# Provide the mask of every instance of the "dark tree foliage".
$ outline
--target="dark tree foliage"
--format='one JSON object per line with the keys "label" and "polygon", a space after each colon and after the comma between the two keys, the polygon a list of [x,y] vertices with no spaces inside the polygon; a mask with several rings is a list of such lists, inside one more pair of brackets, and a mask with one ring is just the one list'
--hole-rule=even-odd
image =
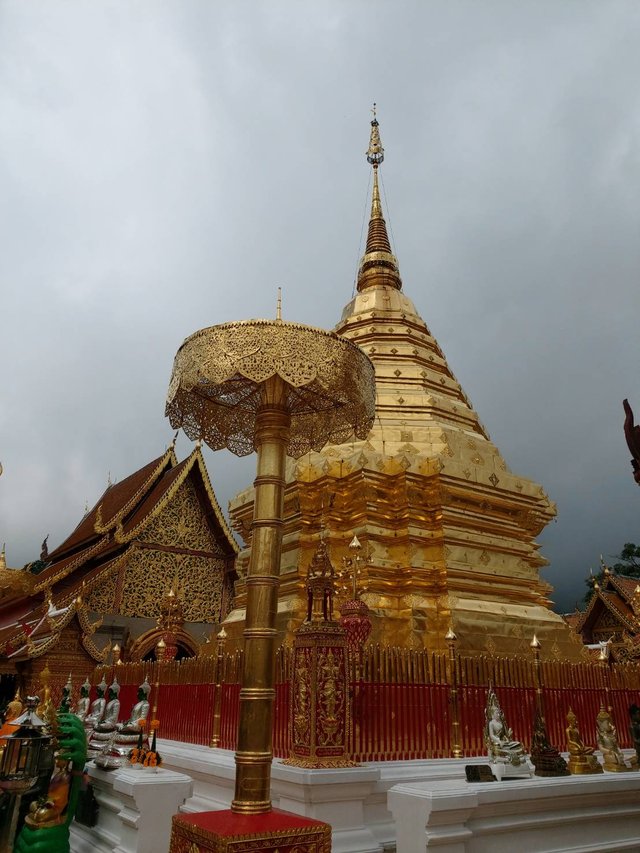
{"label": "dark tree foliage", "polygon": [[611,568],[618,574],[630,577],[640,577],[640,547],[632,543],[626,543],[618,557],[619,562],[615,563]]}
{"label": "dark tree foliage", "polygon": [[[640,578],[640,546],[633,543],[626,543],[619,555],[615,555],[616,562],[610,568],[614,573],[622,576],[634,578]],[[601,569],[598,573],[585,579],[588,588],[583,600],[586,604],[591,598],[593,589],[593,585],[596,580],[601,585],[604,578],[604,569]]]}

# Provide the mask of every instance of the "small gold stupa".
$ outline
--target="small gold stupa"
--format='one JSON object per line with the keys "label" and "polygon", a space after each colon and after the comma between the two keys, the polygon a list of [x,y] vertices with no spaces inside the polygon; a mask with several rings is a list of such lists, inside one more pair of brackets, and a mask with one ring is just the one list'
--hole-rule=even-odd
{"label": "small gold stupa", "polygon": [[[364,547],[363,598],[371,610],[374,641],[415,648],[444,649],[447,629],[452,626],[459,640],[459,652],[529,654],[528,639],[535,630],[549,656],[578,659],[582,647],[548,601],[550,587],[539,575],[545,562],[534,539],[557,513],[541,486],[512,472],[489,436],[449,366],[437,342],[403,290],[398,263],[391,249],[381,204],[378,172],[385,156],[374,111],[367,159],[373,170],[373,189],[367,243],[359,270],[356,295],[346,306],[334,331],[358,344],[375,365],[377,395],[375,424],[366,440],[325,447],[288,464],[285,496],[283,548],[280,575],[278,625],[282,638],[291,636],[305,614],[304,578],[322,533],[335,566],[340,564],[355,533]],[[251,539],[253,488],[248,488],[231,501],[231,523],[247,543],[236,564],[241,578],[245,576]],[[231,640],[239,637],[244,618],[245,592],[242,580],[237,584],[234,608],[224,623]]]}

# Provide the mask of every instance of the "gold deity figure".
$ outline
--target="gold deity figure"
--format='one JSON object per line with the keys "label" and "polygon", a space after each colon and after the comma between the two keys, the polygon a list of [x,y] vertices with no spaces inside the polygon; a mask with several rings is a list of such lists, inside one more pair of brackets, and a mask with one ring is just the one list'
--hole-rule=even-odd
{"label": "gold deity figure", "polygon": [[23,710],[23,705],[20,696],[19,688],[17,689],[13,700],[8,703],[5,716],[6,722],[10,723],[11,722],[22,714]]}
{"label": "gold deity figure", "polygon": [[617,732],[610,714],[602,704],[596,721],[597,725],[597,738],[598,746],[603,755],[604,761],[604,770],[610,772],[622,772],[630,770],[618,745]]}
{"label": "gold deity figure", "polygon": [[508,727],[494,691],[490,688],[488,696],[487,706],[485,714],[486,718],[485,739],[490,759],[494,762],[498,761],[510,764],[516,767],[525,761],[525,753],[521,742],[514,740],[512,730]]}
{"label": "gold deity figure", "polygon": [[567,741],[567,750],[569,754],[569,759],[568,764],[570,773],[578,775],[598,773],[602,773],[603,769],[597,758],[594,754],[594,748],[587,746],[583,743],[579,729],[577,717],[570,707],[566,717],[567,723],[566,733]]}

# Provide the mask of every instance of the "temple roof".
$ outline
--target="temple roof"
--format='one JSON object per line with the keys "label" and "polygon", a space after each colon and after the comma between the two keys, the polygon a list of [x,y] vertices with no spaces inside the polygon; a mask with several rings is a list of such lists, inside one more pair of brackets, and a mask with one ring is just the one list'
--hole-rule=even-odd
{"label": "temple roof", "polygon": [[101,578],[126,559],[127,547],[170,502],[182,484],[190,477],[202,510],[202,514],[231,571],[238,548],[213,492],[199,445],[183,462],[178,462],[173,447],[120,482],[109,485],[91,510],[87,512],[70,535],[49,554],[47,566],[37,575],[25,572],[32,580],[32,590],[18,589],[15,584],[0,600],[0,652],[3,645],[16,646],[27,633],[35,639],[52,631],[46,616],[51,609],[78,608],[84,594],[101,583]]}
{"label": "temple roof", "polygon": [[176,464],[176,457],[172,446],[164,454],[141,468],[121,481],[114,484],[110,484],[92,509],[87,512],[73,532],[53,551],[49,553],[49,560],[56,563],[81,547],[85,548],[89,542],[95,542],[97,538],[132,508],[136,506],[162,474]]}
{"label": "temple roof", "polygon": [[639,625],[633,601],[639,583],[638,579],[621,576],[608,572],[604,577],[601,584],[596,585],[592,595],[585,610],[575,624],[575,630],[580,633],[589,632],[597,623],[604,608],[611,613],[621,624],[626,629],[634,634],[638,631]]}

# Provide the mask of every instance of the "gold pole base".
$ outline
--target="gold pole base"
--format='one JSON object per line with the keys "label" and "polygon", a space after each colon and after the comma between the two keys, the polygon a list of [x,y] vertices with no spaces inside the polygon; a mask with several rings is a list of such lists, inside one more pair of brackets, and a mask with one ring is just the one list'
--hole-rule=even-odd
{"label": "gold pole base", "polygon": [[274,809],[268,814],[255,815],[239,814],[226,809],[218,811],[176,815],[173,819],[170,853],[191,849],[191,845],[201,853],[254,853],[259,850],[283,853],[299,853],[304,850],[316,853],[331,853],[331,827],[323,822]]}

